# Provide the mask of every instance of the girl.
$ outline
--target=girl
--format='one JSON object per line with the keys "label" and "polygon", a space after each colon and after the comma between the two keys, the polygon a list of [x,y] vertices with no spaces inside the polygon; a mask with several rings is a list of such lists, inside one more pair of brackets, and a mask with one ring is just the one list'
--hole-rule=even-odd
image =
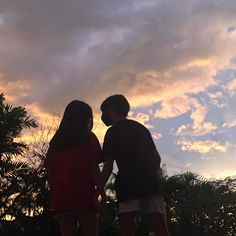
{"label": "girl", "polygon": [[100,158],[101,148],[98,139],[92,131],[93,121],[92,108],[84,102],[75,100],[69,103],[66,108],[60,125],[50,142],[44,165],[48,171],[48,175],[50,190],[51,209],[60,224],[61,236],[75,236],[78,221],[83,236],[98,236],[98,220],[97,209],[95,203],[95,187],[97,184],[100,176],[100,172],[98,164]]}

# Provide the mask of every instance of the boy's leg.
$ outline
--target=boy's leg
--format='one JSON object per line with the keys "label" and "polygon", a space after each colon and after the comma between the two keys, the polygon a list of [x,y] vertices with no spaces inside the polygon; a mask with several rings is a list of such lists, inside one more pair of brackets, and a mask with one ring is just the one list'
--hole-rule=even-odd
{"label": "boy's leg", "polygon": [[66,216],[58,216],[57,220],[58,220],[60,224],[60,228],[61,236],[76,236],[77,229],[76,231],[77,223],[77,217],[68,215],[64,215]]}
{"label": "boy's leg", "polygon": [[144,212],[148,215],[150,219],[155,233],[159,236],[168,236],[170,235],[167,224],[166,213],[165,204],[162,196],[158,195],[151,195],[153,196],[148,196],[143,198],[141,201],[141,207],[143,211]]}
{"label": "boy's leg", "polygon": [[120,232],[120,236],[135,236],[134,221],[136,214],[135,212],[130,212],[128,213],[123,213],[119,215]]}
{"label": "boy's leg", "polygon": [[170,236],[170,235],[167,224],[166,217],[165,215],[158,213],[151,213],[149,214],[150,216],[151,222],[155,233],[157,234],[155,235],[162,236]]}
{"label": "boy's leg", "polygon": [[80,229],[83,236],[98,236],[98,214],[81,214],[79,217],[79,219]]}

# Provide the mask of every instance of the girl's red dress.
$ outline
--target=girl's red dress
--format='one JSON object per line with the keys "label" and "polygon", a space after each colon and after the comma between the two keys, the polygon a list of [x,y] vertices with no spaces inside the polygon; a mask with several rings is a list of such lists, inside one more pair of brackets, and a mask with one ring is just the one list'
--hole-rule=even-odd
{"label": "girl's red dress", "polygon": [[101,148],[98,140],[94,133],[91,133],[89,143],[85,145],[78,146],[74,146],[73,148],[62,150],[58,150],[49,148],[44,165],[48,169],[49,173],[50,197],[50,201],[52,212],[74,211],[85,212],[96,212],[96,207],[94,202],[95,186],[95,182],[93,177],[92,168],[92,163],[98,163],[100,159],[101,152]]}

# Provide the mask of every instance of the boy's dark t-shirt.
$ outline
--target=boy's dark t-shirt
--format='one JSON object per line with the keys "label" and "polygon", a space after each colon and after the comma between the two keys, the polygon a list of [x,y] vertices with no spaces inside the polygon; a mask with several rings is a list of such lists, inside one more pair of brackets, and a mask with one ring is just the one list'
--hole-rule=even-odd
{"label": "boy's dark t-shirt", "polygon": [[116,161],[118,168],[118,174],[115,181],[117,196],[117,200],[121,202],[150,195],[160,194],[158,175],[158,158],[153,154],[156,150],[156,148],[150,133],[143,125],[135,121],[126,119],[121,121],[116,122],[113,126],[108,129],[104,139],[103,148],[103,154],[105,159],[112,159]]}

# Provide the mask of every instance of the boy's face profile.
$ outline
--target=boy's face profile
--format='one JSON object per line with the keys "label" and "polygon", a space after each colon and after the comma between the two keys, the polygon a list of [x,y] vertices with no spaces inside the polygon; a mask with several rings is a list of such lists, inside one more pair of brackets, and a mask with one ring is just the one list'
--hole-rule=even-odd
{"label": "boy's face profile", "polygon": [[101,119],[106,126],[110,126],[114,123],[113,122],[110,116],[108,111],[106,110],[102,112],[102,114]]}

